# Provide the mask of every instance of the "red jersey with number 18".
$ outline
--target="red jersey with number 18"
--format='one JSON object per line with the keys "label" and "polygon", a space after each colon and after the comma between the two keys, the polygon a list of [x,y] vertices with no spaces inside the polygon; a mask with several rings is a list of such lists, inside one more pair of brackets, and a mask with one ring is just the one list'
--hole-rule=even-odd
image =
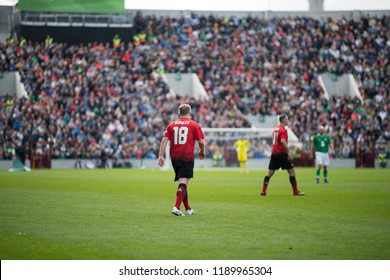
{"label": "red jersey with number 18", "polygon": [[275,155],[280,154],[284,154],[288,152],[282,144],[281,141],[283,139],[287,140],[286,141],[287,144],[288,142],[288,135],[287,131],[285,127],[281,125],[279,125],[273,130],[272,135],[272,154]]}
{"label": "red jersey with number 18", "polygon": [[194,161],[194,157],[195,143],[196,140],[204,139],[204,135],[202,130],[198,123],[188,118],[182,118],[170,123],[167,127],[163,137],[167,137],[170,141],[170,154],[171,160]]}

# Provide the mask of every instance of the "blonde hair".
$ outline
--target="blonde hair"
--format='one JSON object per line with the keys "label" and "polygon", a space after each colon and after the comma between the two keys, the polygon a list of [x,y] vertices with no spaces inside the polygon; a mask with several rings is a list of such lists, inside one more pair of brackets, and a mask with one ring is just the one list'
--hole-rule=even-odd
{"label": "blonde hair", "polygon": [[191,107],[190,105],[186,104],[181,104],[178,108],[178,112],[179,116],[184,116],[188,115],[192,112]]}

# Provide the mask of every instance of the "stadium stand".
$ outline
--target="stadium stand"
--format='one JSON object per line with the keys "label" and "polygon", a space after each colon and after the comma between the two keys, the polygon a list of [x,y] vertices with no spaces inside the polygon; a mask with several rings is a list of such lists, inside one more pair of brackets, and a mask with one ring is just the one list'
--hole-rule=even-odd
{"label": "stadium stand", "polygon": [[[137,38],[122,42],[120,48],[113,48],[111,43],[67,44],[55,40],[50,43],[29,41],[21,46],[19,41],[0,43],[0,71],[18,71],[29,97],[17,100],[3,91],[0,98],[0,158],[6,159],[18,140],[23,141],[28,155],[35,162],[33,167],[45,166],[45,158],[77,158],[100,159],[105,157],[125,159],[134,158],[155,158],[158,153],[159,142],[162,137],[161,127],[172,120],[174,111],[179,103],[190,102],[194,108],[194,118],[204,127],[244,128],[252,125],[247,115],[273,116],[283,113],[290,114],[291,128],[303,144],[301,154],[307,157],[311,138],[319,125],[326,125],[333,139],[337,158],[362,158],[384,153],[390,156],[389,92],[390,16],[364,16],[357,18],[338,18],[283,17],[264,19],[249,16],[240,18],[234,17],[203,16],[193,13],[189,16],[177,18],[137,15],[135,25],[138,29]],[[208,94],[208,101],[170,96],[168,85],[160,76],[165,73],[196,73]],[[323,73],[329,73],[335,77],[348,73],[354,75],[363,99],[335,96],[326,99],[317,77]],[[250,156],[255,157],[266,156],[269,145],[253,141]],[[365,166],[367,160],[363,160],[359,166]]]}

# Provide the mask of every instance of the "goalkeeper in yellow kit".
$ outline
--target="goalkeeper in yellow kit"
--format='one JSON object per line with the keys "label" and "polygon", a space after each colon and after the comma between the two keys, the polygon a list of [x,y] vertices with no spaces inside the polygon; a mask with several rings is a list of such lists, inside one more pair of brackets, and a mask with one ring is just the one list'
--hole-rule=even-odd
{"label": "goalkeeper in yellow kit", "polygon": [[249,172],[247,160],[248,156],[247,152],[249,151],[251,145],[249,141],[244,139],[241,136],[241,138],[237,140],[234,144],[234,148],[235,148],[237,153],[237,157],[240,167],[240,171],[248,173]]}

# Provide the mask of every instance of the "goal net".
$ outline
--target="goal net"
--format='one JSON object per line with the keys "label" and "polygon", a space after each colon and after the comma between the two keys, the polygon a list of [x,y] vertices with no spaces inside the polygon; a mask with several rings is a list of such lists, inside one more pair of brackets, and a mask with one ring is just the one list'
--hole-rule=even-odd
{"label": "goal net", "polygon": [[[270,158],[272,147],[272,132],[274,128],[205,128],[203,129],[207,143],[208,151],[212,159],[212,163],[214,167],[234,166],[238,166],[237,155],[234,146],[234,142],[241,138],[248,140],[251,145],[248,154],[248,159],[255,159]],[[298,148],[301,148],[301,144],[295,134],[288,128],[287,128],[289,136],[289,146],[292,153]]]}
{"label": "goal net", "polygon": [[235,167],[239,165],[237,158],[237,153],[234,147],[234,142],[241,138],[248,140],[250,144],[250,148],[248,151],[248,158],[266,158],[270,156],[271,150],[271,139],[272,129],[266,128],[203,128],[207,145],[208,156],[212,158],[212,167]]}
{"label": "goal net", "polygon": [[[251,145],[248,154],[248,159],[260,159],[269,158],[271,154],[272,142],[272,132],[274,128],[256,128],[202,128],[205,137],[206,145],[206,158],[211,159],[213,167],[235,167],[239,165],[237,159],[237,154],[234,146],[234,142],[241,138],[248,140]],[[289,139],[288,140],[290,150],[293,154],[296,147],[301,148],[301,144],[295,134],[287,127],[288,135]],[[163,169],[170,169],[169,142],[168,143],[165,154],[166,164]],[[196,144],[195,149],[195,158],[197,157],[198,147]]]}

